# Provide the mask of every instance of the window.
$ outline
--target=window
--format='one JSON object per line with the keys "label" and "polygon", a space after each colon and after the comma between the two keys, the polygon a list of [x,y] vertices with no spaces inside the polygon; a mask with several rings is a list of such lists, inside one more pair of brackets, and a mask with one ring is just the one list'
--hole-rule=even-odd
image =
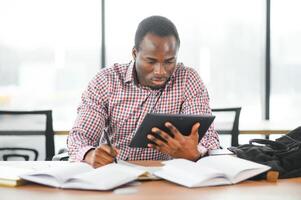
{"label": "window", "polygon": [[[162,15],[171,19],[177,27],[181,38],[181,46],[178,60],[198,71],[207,86],[211,99],[211,108],[242,106],[241,126],[250,125],[252,121],[261,121],[264,115],[265,67],[266,1],[258,0],[163,0],[142,1],[138,0],[123,1],[119,0],[106,0],[105,14],[106,48],[106,66],[112,66],[114,62],[125,63],[132,59],[131,51],[134,44],[134,36],[138,23],[147,16],[154,15]],[[54,113],[54,129],[70,129],[76,116],[76,108],[80,100],[81,93],[100,68],[101,26],[101,0],[78,1],[66,0],[12,0],[0,2],[0,109],[52,109]],[[299,8],[301,4],[298,0],[273,0],[271,4],[271,98],[270,119],[274,121],[284,120],[297,122],[301,117],[301,113],[295,111],[301,109],[301,85],[298,80],[301,75],[301,60],[299,54],[301,46],[301,25]]]}
{"label": "window", "polygon": [[272,68],[271,81],[271,120],[277,121],[286,119],[284,123],[291,123],[293,122],[300,123],[301,115],[301,86],[300,82],[301,72],[301,58],[300,54],[301,50],[301,20],[300,22],[301,15],[300,10],[301,2],[297,0],[292,0],[282,1],[276,0],[278,1],[272,1],[271,6],[271,64]]}
{"label": "window", "polygon": [[161,1],[157,0],[149,1],[143,1],[137,0],[125,1],[111,0],[107,2],[107,25],[106,29],[107,37],[107,62],[109,67],[116,62],[128,62],[131,58],[131,50],[134,44],[134,36],[138,23],[143,19],[151,15],[162,15],[168,17],[174,22],[178,29],[181,41],[181,44],[178,61],[182,62],[186,65],[194,68],[198,71],[208,88],[211,99],[211,107],[233,107],[242,106],[241,122],[249,123],[249,120],[256,120],[261,119],[263,115],[262,104],[262,98],[264,90],[264,71],[265,31],[265,1],[257,0],[249,0],[245,1],[235,0],[217,0],[213,1],[203,0],[193,0],[181,1],[169,0]]}
{"label": "window", "polygon": [[100,67],[101,25],[101,2],[97,0],[91,0],[87,1],[81,0],[46,0],[42,1],[36,0],[13,0],[9,1],[0,1],[0,109],[34,110],[39,109],[52,109],[54,112],[54,129],[70,129],[76,116],[76,108],[80,101],[80,97],[82,92],[91,78],[96,74]]}

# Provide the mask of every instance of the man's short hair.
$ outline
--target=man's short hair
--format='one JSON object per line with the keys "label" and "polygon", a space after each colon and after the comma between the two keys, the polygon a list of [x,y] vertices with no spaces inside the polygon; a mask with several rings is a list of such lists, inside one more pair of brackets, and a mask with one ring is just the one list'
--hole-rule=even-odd
{"label": "man's short hair", "polygon": [[166,36],[174,36],[176,39],[178,48],[180,45],[180,41],[178,33],[176,27],[171,20],[161,16],[151,16],[146,18],[140,22],[136,31],[135,38],[135,45],[134,47],[138,50],[139,50],[140,44],[141,42],[144,38],[146,34],[151,33],[155,34],[155,35],[163,37]]}

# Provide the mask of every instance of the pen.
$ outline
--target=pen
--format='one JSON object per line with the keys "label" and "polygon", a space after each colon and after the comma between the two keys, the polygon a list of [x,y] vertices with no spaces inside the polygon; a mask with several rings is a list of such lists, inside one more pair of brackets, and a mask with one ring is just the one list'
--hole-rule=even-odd
{"label": "pen", "polygon": [[[104,131],[104,134],[107,141],[107,143],[109,146],[111,150],[112,153],[114,150],[111,143],[107,133],[108,132]],[[114,162],[117,163],[117,160],[115,155],[114,158]]]}

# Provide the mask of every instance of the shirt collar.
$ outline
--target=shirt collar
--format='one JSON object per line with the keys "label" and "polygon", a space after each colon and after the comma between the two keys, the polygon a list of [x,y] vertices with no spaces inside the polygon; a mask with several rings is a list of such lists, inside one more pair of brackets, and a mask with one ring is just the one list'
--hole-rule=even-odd
{"label": "shirt collar", "polygon": [[136,62],[132,61],[129,63],[129,64],[126,74],[125,81],[126,83],[130,82],[134,80],[134,63]]}

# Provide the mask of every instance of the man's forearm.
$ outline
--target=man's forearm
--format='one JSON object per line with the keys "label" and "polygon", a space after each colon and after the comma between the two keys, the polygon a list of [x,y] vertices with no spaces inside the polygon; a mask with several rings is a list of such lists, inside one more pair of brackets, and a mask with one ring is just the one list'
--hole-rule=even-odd
{"label": "man's forearm", "polygon": [[72,130],[69,135],[68,138],[67,143],[69,158],[72,161],[83,161],[85,156],[89,150],[96,148],[92,145],[94,144],[89,144],[89,140],[87,138],[85,139],[79,131],[73,130]]}

